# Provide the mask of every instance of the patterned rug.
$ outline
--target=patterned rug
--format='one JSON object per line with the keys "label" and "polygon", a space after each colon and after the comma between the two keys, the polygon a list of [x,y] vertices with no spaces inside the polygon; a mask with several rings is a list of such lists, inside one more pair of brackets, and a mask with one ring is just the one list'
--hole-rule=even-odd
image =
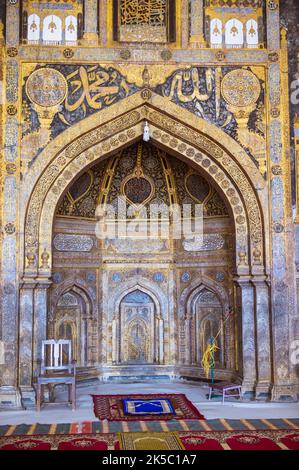
{"label": "patterned rug", "polygon": [[42,423],[10,425],[0,425],[0,436],[26,436],[66,434],[75,434],[79,435],[86,434],[92,434],[128,432],[157,432],[180,431],[243,431],[286,430],[290,432],[299,432],[299,419],[294,418],[268,419],[242,419],[238,420],[220,418],[222,419],[196,420],[180,420],[132,421],[113,421],[103,420],[66,423],[40,424]]}
{"label": "patterned rug", "polygon": [[299,431],[290,432],[290,430],[262,430],[260,431],[199,431],[161,432],[115,433],[69,434],[43,435],[25,436],[10,436],[0,437],[0,450],[95,450],[99,451],[112,450],[191,450],[255,450],[299,450]]}
{"label": "patterned rug", "polygon": [[150,421],[159,419],[168,420],[187,420],[191,419],[204,420],[205,418],[187,398],[184,394],[161,394],[157,395],[149,394],[135,394],[130,396],[126,395],[92,395],[94,406],[94,412],[97,418],[101,420],[118,421]]}
{"label": "patterned rug", "polygon": [[119,436],[119,446],[121,450],[180,450],[184,449],[184,447],[178,433],[174,432],[167,432],[163,433],[121,433]]}

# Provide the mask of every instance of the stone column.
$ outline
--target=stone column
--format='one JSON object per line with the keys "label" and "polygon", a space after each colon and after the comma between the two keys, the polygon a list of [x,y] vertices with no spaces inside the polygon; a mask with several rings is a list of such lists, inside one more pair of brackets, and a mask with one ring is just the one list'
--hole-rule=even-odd
{"label": "stone column", "polygon": [[50,279],[46,278],[44,279],[36,279],[36,286],[34,292],[34,315],[33,322],[34,330],[33,363],[33,379],[40,373],[39,368],[38,361],[41,359],[42,341],[47,338],[47,323],[48,301],[48,289],[51,284]]}
{"label": "stone column", "polygon": [[185,361],[185,365],[191,365],[192,361],[191,354],[191,330],[192,320],[189,314],[186,318],[185,321]]}
{"label": "stone column", "polygon": [[270,320],[269,311],[269,287],[265,278],[259,278],[255,277],[252,282],[255,289],[256,309],[256,340],[257,362],[257,374],[256,397],[258,399],[265,399],[269,398],[269,393],[272,385],[271,356]]}
{"label": "stone column", "polygon": [[250,277],[244,277],[237,280],[240,290],[241,298],[242,320],[242,333],[243,381],[242,385],[243,393],[249,397],[253,397],[255,393],[256,379],[256,352],[255,329],[255,319],[254,296],[254,288],[250,281]]}
{"label": "stone column", "polygon": [[33,330],[34,308],[34,289],[36,285],[35,281],[32,279],[24,279],[20,285],[19,314],[19,385],[22,397],[22,403],[25,408],[35,405],[35,393],[32,382],[33,344]]}
{"label": "stone column", "polygon": [[204,38],[204,11],[203,0],[190,0],[190,16],[191,14],[190,23],[190,45],[195,48],[198,47],[205,47],[206,44]]}
{"label": "stone column", "polygon": [[[176,329],[176,308],[177,304],[176,299],[176,287],[174,267],[171,264],[168,274],[168,305],[169,306],[161,306],[161,310],[164,307],[167,318],[164,318],[163,327],[165,331],[165,325],[168,324],[168,337],[167,339],[164,331],[163,332],[163,339],[164,347],[163,358],[164,362],[168,362],[173,365],[176,364],[178,356],[178,339],[176,336],[177,327]],[[166,338],[169,344],[169,354],[166,348]],[[163,312],[161,311],[161,316],[163,320]]]}
{"label": "stone column", "polygon": [[84,33],[83,38],[84,42],[88,45],[92,45],[96,46],[98,43],[98,0],[84,0]]}

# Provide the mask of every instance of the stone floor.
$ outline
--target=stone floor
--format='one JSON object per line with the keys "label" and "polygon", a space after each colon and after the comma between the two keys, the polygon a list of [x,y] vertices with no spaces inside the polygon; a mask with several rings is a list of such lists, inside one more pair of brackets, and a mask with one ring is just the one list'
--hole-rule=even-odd
{"label": "stone floor", "polygon": [[[176,383],[172,382],[162,383],[110,383],[85,386],[81,386],[77,388],[77,410],[72,412],[68,405],[45,405],[39,414],[35,410],[13,411],[4,411],[0,412],[0,425],[11,424],[9,425],[40,423],[42,424],[79,422],[88,421],[96,421],[93,409],[91,394],[100,394],[161,393],[184,393],[193,403],[207,419],[215,419],[219,418],[232,419],[260,419],[299,418],[299,403],[277,403],[239,402],[233,398],[224,404],[218,398],[209,402],[206,398],[208,387],[197,383]],[[64,400],[67,394],[63,391],[57,394],[57,400]]]}

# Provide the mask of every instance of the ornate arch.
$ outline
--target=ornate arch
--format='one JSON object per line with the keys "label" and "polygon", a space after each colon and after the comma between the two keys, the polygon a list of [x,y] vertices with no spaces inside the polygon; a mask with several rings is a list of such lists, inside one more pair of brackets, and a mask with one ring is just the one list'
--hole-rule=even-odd
{"label": "ornate arch", "polygon": [[104,111],[85,120],[83,125],[72,127],[73,139],[70,143],[71,130],[66,131],[54,140],[39,157],[31,172],[27,175],[24,188],[34,188],[31,192],[25,189],[26,206],[24,248],[27,257],[27,265],[24,269],[28,275],[48,275],[51,271],[51,255],[52,225],[57,204],[61,196],[72,181],[80,172],[87,169],[92,163],[113,153],[122,147],[129,144],[142,136],[145,121],[150,122],[151,138],[153,142],[187,161],[192,166],[201,171],[208,179],[212,180],[226,199],[234,219],[236,236],[236,264],[243,275],[250,272],[249,266],[256,265],[255,270],[262,270],[265,263],[263,217],[261,206],[265,197],[265,183],[250,158],[236,142],[222,131],[187,111],[180,109],[180,120],[177,116],[177,106],[158,95],[153,96],[150,103],[145,103],[141,96],[134,95],[134,101],[131,96],[122,102],[123,115],[119,116],[119,105],[112,106],[108,113]]}
{"label": "ornate arch", "polygon": [[73,290],[79,295],[86,300],[86,305],[87,303],[89,309],[88,316],[94,315],[95,311],[95,303],[90,292],[89,291],[88,286],[83,283],[82,279],[76,278],[69,278],[64,282],[60,284],[55,288],[52,297],[51,295],[52,303],[50,306],[49,312],[50,316],[53,315],[55,309],[57,305],[58,299],[64,294]]}
{"label": "ornate arch", "polygon": [[179,317],[181,318],[185,317],[186,313],[190,313],[190,306],[193,300],[202,289],[205,288],[209,289],[217,295],[223,308],[227,308],[229,305],[229,300],[227,291],[225,289],[212,279],[211,279],[206,276],[200,276],[192,282],[189,286],[185,288],[181,294],[179,304]]}
{"label": "ornate arch", "polygon": [[166,297],[163,293],[158,287],[157,292],[153,291],[153,286],[148,280],[143,278],[136,283],[134,279],[127,284],[123,285],[116,291],[114,296],[111,296],[111,299],[109,301],[108,311],[112,311],[111,307],[114,305],[114,309],[115,313],[119,311],[120,305],[123,299],[129,294],[135,291],[135,290],[139,290],[149,296],[153,300],[155,307],[157,317],[165,317],[165,312],[162,311],[161,306],[166,304]]}

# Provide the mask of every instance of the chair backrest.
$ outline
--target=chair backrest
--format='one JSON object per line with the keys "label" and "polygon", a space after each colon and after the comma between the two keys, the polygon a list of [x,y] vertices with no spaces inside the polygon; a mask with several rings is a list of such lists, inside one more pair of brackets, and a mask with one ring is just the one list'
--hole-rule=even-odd
{"label": "chair backrest", "polygon": [[42,347],[41,370],[42,375],[47,370],[57,371],[62,370],[68,370],[69,373],[71,373],[73,368],[72,359],[72,349],[71,340],[66,340],[62,339],[58,340],[51,339],[42,341]]}

